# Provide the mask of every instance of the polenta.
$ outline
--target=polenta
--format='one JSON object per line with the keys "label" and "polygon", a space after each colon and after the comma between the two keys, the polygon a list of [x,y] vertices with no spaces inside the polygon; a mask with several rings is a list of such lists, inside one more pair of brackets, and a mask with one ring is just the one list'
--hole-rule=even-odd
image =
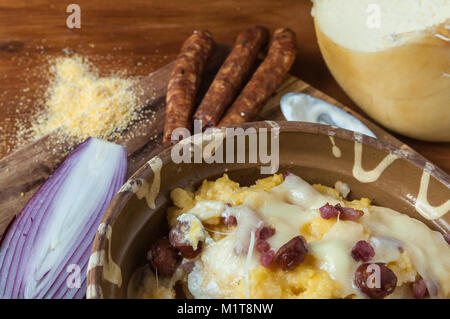
{"label": "polenta", "polygon": [[[180,256],[178,268],[170,278],[160,278],[159,288],[148,284],[154,282],[158,267],[165,266],[154,261],[150,252],[150,262],[152,271],[148,271],[146,284],[141,286],[141,298],[175,297],[174,286],[176,282],[181,283],[186,297],[199,298],[412,298],[433,297],[448,298],[450,294],[450,248],[440,233],[431,230],[421,222],[387,208],[373,206],[368,198],[348,201],[337,189],[317,184],[312,186],[294,174],[278,174],[258,180],[253,186],[243,187],[225,175],[213,181],[204,181],[195,192],[177,188],[171,192],[172,205],[167,212],[168,223],[171,229],[168,240],[171,246]],[[377,285],[372,287],[369,281],[379,267],[380,271]],[[373,268],[375,272],[366,274],[362,271]]]}

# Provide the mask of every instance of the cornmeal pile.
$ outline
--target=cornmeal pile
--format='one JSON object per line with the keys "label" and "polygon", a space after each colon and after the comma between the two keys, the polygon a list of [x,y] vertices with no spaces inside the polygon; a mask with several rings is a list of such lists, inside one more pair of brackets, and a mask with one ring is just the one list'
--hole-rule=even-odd
{"label": "cornmeal pile", "polygon": [[60,57],[52,61],[50,70],[51,76],[50,84],[46,92],[43,110],[37,114],[28,134],[33,139],[37,139],[60,128],[63,133],[80,141],[90,137],[109,139],[116,137],[133,122],[140,119],[139,106],[138,100],[134,92],[128,88],[134,84],[135,80],[118,76],[100,77],[96,68],[86,59],[77,55],[67,57]]}

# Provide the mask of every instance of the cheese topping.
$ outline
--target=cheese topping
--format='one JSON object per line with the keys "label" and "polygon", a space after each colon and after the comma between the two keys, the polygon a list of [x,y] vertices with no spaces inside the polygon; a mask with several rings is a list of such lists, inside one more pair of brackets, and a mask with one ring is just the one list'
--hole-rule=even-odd
{"label": "cheese topping", "polygon": [[[354,283],[354,274],[362,262],[353,257],[352,250],[359,241],[370,243],[375,253],[370,262],[384,263],[397,277],[397,288],[388,298],[412,297],[411,286],[419,276],[424,280],[431,297],[450,298],[450,248],[440,233],[431,230],[422,222],[384,207],[372,206],[367,199],[348,201],[335,189],[320,185],[312,186],[297,176],[289,174],[282,183],[275,183],[269,178],[263,181],[272,187],[245,188],[246,194],[244,201],[230,207],[224,203],[229,202],[220,190],[222,186],[229,186],[229,180],[223,177],[214,182],[205,182],[196,193],[184,193],[179,189],[174,193],[183,198],[196,198],[202,193],[202,199],[193,206],[191,202],[174,200],[177,205],[187,205],[189,213],[182,214],[178,219],[183,220],[188,217],[194,236],[200,235],[199,227],[193,227],[193,219],[199,221],[210,220],[226,214],[237,217],[237,227],[219,223],[208,224],[204,231],[212,231],[210,240],[205,240],[201,254],[192,261],[196,264],[184,281],[191,296],[198,298],[368,298]],[[256,231],[263,225],[275,229],[275,233],[266,240],[274,252],[293,238],[300,235],[307,240],[308,253],[305,259],[293,270],[283,271],[273,263],[268,269],[262,266]],[[355,221],[339,218],[322,219],[319,209],[327,203],[362,210],[365,214]],[[194,238],[188,238],[193,243]],[[181,211],[185,208],[178,206]]]}

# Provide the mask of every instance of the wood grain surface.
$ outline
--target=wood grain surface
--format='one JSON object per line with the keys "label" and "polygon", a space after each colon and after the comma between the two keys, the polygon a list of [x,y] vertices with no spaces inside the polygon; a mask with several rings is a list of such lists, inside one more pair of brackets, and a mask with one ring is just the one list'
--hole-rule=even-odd
{"label": "wood grain surface", "polygon": [[[31,197],[65,157],[65,152],[53,150],[58,140],[56,132],[29,144],[0,160],[0,236],[14,215],[19,213]],[[154,117],[152,121],[138,123],[113,142],[126,146],[128,156],[127,179],[151,158],[161,152],[165,147],[162,142],[162,134],[165,115],[165,98],[169,76],[173,63],[172,62],[143,78],[134,86],[135,91],[140,93],[139,98],[146,107],[154,112]],[[358,118],[371,129],[378,138],[402,148],[408,147],[374,123],[320,91],[294,76],[288,75],[283,83],[264,107],[256,120],[284,120],[279,104],[282,96],[288,92],[300,92],[308,94],[340,107]],[[227,46],[219,45],[207,65],[198,97],[199,101],[206,91],[216,72],[229,50]],[[66,149],[77,145],[67,140],[65,144]]]}
{"label": "wood grain surface", "polygon": [[[0,158],[11,152],[15,147],[15,124],[17,120],[27,122],[39,107],[38,102],[41,98],[47,81],[45,74],[49,57],[60,55],[63,48],[69,48],[79,53],[90,57],[104,74],[116,71],[125,71],[130,75],[144,76],[173,60],[185,38],[196,28],[205,28],[213,32],[216,42],[232,43],[239,32],[252,24],[263,24],[272,30],[282,26],[291,28],[297,33],[299,52],[291,73],[353,109],[360,111],[337,84],[327,69],[319,50],[314,32],[310,0],[253,0],[243,1],[235,0],[225,1],[195,0],[191,1],[179,0],[129,0],[125,1],[99,0],[93,1],[79,0],[75,2],[81,7],[81,29],[69,29],[66,25],[66,7],[70,2],[43,0],[0,0]],[[430,143],[399,137],[404,141],[447,172],[450,172],[450,143]]]}
{"label": "wood grain surface", "polygon": [[[216,41],[231,44],[242,29],[254,24],[264,24],[272,30],[281,26],[292,28],[297,34],[299,53],[291,73],[356,111],[361,112],[337,85],[325,66],[316,43],[310,12],[311,5],[309,0],[276,1],[272,0],[246,1],[126,1],[77,1],[82,11],[81,29],[67,29],[66,24],[66,3],[40,0],[24,1],[0,1],[0,158],[10,154],[16,148],[15,129],[17,120],[27,124],[40,106],[48,79],[47,72],[49,59],[61,55],[63,49],[67,48],[90,58],[104,75],[125,70],[130,76],[146,76],[151,72],[159,70],[147,79],[157,94],[150,106],[160,111],[164,97],[166,80],[170,67],[159,69],[175,58],[183,41],[194,29],[205,28],[213,32]],[[1,234],[9,219],[21,209],[25,203],[61,159],[56,159],[49,153],[42,153],[41,147],[31,144],[15,155],[17,166],[6,165],[9,157],[1,161],[0,172],[3,190],[0,196],[0,232]],[[164,112],[158,111],[156,123],[161,125],[140,128],[141,136],[133,139],[132,146],[128,145],[128,136],[118,142],[129,146],[129,173],[133,172],[150,156],[161,150],[157,138],[151,143],[147,143],[150,138],[160,133]],[[396,136],[446,171],[450,173],[450,143],[428,143]],[[323,93],[316,91],[304,82],[299,81],[294,83],[297,89],[327,99]],[[263,118],[280,119],[280,113],[273,104],[262,113]],[[25,174],[14,169],[21,165],[29,165]],[[18,180],[17,176],[26,176],[30,178]],[[51,136],[45,140],[51,144]],[[35,165],[27,164],[34,160]]]}
{"label": "wood grain surface", "polygon": [[[26,203],[53,171],[62,161],[70,150],[79,143],[68,140],[61,144],[56,131],[43,138],[28,144],[0,160],[0,233],[1,235],[12,217],[20,212]],[[150,157],[159,153],[163,148],[161,140],[165,115],[165,99],[170,72],[173,66],[173,62],[168,64],[143,78],[130,89],[135,91],[141,105],[145,105],[145,109],[152,111],[153,117],[150,121],[142,121],[132,126],[113,142],[125,146],[128,154],[129,163],[127,177],[131,176]],[[215,74],[229,51],[228,46],[218,45],[214,54],[208,62],[200,90],[199,97],[206,91]]]}

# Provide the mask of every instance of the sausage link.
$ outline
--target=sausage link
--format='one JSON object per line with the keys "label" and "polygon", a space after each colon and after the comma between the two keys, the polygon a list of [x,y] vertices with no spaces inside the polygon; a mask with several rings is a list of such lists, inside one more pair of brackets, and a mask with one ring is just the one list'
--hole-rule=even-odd
{"label": "sausage link", "polygon": [[282,28],[275,31],[273,37],[267,56],[255,72],[253,76],[219,123],[218,126],[228,126],[253,120],[263,106],[282,83],[286,74],[287,74],[295,59],[297,50],[295,33],[289,29]]}
{"label": "sausage link", "polygon": [[269,36],[268,30],[260,26],[254,26],[247,29],[239,34],[234,45],[233,49],[219,70],[197,110],[194,115],[194,120],[201,120],[203,128],[215,126],[219,121],[223,114],[226,108],[230,105],[249,74],[251,67],[255,60],[257,55],[266,43]]}
{"label": "sausage link", "polygon": [[170,76],[166,98],[166,116],[165,120],[163,141],[166,145],[170,143],[173,130],[177,128],[188,128],[189,119],[192,113],[196,94],[200,85],[202,72],[208,59],[211,55],[213,50],[214,44],[211,33],[201,30],[193,33],[184,43],[172,69]]}

